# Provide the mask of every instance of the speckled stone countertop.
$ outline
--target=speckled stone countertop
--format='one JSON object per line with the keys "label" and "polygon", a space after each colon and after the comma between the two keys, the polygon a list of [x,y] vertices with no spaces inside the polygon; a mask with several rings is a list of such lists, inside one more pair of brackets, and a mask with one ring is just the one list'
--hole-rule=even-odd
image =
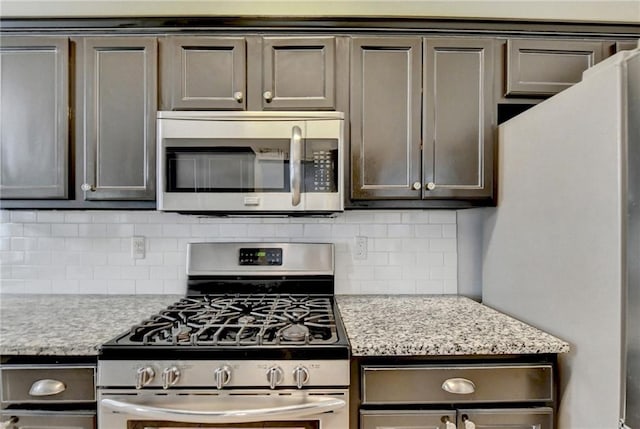
{"label": "speckled stone countertop", "polygon": [[48,355],[71,356],[95,356],[100,345],[122,333],[135,324],[151,316],[181,298],[175,295],[12,295],[2,294],[0,298],[0,355]]}
{"label": "speckled stone countertop", "polygon": [[354,356],[431,356],[454,355],[490,355],[564,353],[569,352],[569,344],[551,335],[465,297],[453,296],[413,296],[405,295],[373,296],[339,296],[337,300]]}
{"label": "speckled stone countertop", "polygon": [[[425,296],[394,295],[388,296],[338,296],[337,301],[351,345],[353,356],[414,356],[524,354],[561,353],[570,351],[568,344],[548,334],[464,297],[450,296]],[[0,295],[0,355],[96,356],[100,345],[180,299],[178,295]]]}

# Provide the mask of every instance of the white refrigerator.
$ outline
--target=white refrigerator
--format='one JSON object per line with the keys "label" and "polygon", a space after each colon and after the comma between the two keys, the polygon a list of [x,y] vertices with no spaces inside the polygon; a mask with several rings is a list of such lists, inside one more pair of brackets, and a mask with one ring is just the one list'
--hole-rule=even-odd
{"label": "white refrigerator", "polygon": [[498,199],[496,208],[487,210],[483,238],[483,302],[488,305],[556,335],[571,344],[571,352],[559,357],[559,392],[558,429],[612,429],[625,426],[640,429],[640,49],[620,52],[585,72],[582,81],[501,125],[499,129],[498,160]]}

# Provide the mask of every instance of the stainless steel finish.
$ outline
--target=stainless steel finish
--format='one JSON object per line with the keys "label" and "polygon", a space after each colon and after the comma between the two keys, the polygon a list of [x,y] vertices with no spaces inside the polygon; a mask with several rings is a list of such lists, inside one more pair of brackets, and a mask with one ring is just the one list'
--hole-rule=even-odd
{"label": "stainless steel finish", "polygon": [[243,101],[244,97],[243,98],[243,93],[239,91],[238,91],[234,93],[233,98],[239,103],[241,103]]}
{"label": "stainless steel finish", "polygon": [[166,368],[162,371],[162,388],[166,390],[170,387],[178,383],[181,375],[181,371],[175,366],[170,367]]}
{"label": "stainless steel finish", "polygon": [[263,99],[264,97],[265,101],[270,102],[273,100],[273,93],[270,91],[265,91],[263,94]]}
{"label": "stainless steel finish", "polygon": [[155,158],[157,95],[157,39],[153,37],[105,37],[82,38],[81,63],[83,67],[83,92],[78,98],[83,101],[82,134],[76,137],[82,141],[84,149],[84,168],[83,183],[92,184],[96,190],[84,194],[85,200],[154,200],[156,192]]}
{"label": "stainless steel finish", "polygon": [[284,381],[284,373],[281,367],[277,366],[273,366],[267,370],[267,380],[269,384],[269,388],[273,390],[280,384]]}
{"label": "stainless steel finish", "polygon": [[412,187],[413,187],[414,190],[420,190],[422,186],[420,182],[416,181],[417,182],[414,182]]}
{"label": "stainless steel finish", "polygon": [[310,376],[309,371],[306,367],[302,366],[298,366],[294,369],[293,373],[294,381],[296,382],[296,386],[299,390],[300,389],[302,388],[304,384],[308,383],[309,381]]}
{"label": "stainless steel finish", "polygon": [[[403,367],[381,366],[364,366],[362,370],[362,404],[424,404],[485,402],[483,403],[514,402],[540,402],[553,400],[553,373],[551,365],[515,365],[464,366],[407,366]],[[465,379],[475,384],[475,392],[462,395],[443,390],[443,380]]]}
{"label": "stainless steel finish", "polygon": [[64,199],[68,198],[69,148],[69,41],[68,37],[12,36],[3,34],[0,38],[0,62],[2,66],[0,100],[0,171],[0,199]]}
{"label": "stainless steel finish", "polygon": [[[297,387],[297,381],[294,377],[295,368],[302,366],[308,368],[313,378],[313,387],[340,386],[348,386],[350,377],[348,360],[276,360],[272,361],[258,360],[238,360],[234,361],[218,360],[186,360],[164,361],[104,360],[100,362],[97,375],[99,387],[124,387],[135,388],[136,373],[142,364],[155,369],[156,373],[160,373],[163,368],[176,367],[180,370],[181,375],[174,387],[210,388],[216,385],[214,374],[216,369],[227,366],[233,374],[223,390],[239,387],[254,387],[258,384],[265,389],[269,388],[270,381],[266,376],[267,370],[273,367],[281,367],[283,378],[278,386]],[[150,388],[163,388],[161,380],[155,378],[146,386]],[[140,392],[148,390],[143,388]]]}
{"label": "stainless steel finish", "polygon": [[81,186],[81,190],[85,192],[89,192],[89,191],[93,192],[97,189],[94,188],[96,187],[92,185],[87,183],[83,183]]}
{"label": "stainless steel finish", "polygon": [[155,372],[153,368],[149,367],[140,367],[136,372],[136,386],[135,384],[136,389],[140,389],[147,385],[152,381],[155,376]]}
{"label": "stainless steel finish", "polygon": [[602,59],[604,46],[603,42],[595,41],[516,39],[509,39],[507,43],[507,78],[505,95],[552,95],[565,89],[581,80],[583,71],[597,63]]}
{"label": "stainless steel finish", "polygon": [[302,146],[301,148],[302,130],[297,126],[292,127],[292,133],[290,143],[290,187],[292,194],[292,205],[297,206],[300,204],[301,168]]}
{"label": "stainless steel finish", "polygon": [[128,420],[148,421],[166,420],[185,423],[224,423],[228,424],[269,421],[291,421],[294,425],[296,420],[306,420],[319,421],[321,429],[348,429],[348,389],[286,390],[243,390],[241,396],[226,390],[188,390],[155,392],[148,390],[141,390],[132,395],[130,390],[115,390],[101,391],[98,399],[99,411],[99,424],[101,428],[125,428]]}
{"label": "stainless steel finish", "polygon": [[[91,402],[95,401],[95,367],[82,365],[0,365],[0,402],[4,405],[26,403],[35,404],[42,403],[72,403]],[[132,384],[133,375],[127,384]],[[32,393],[33,388],[33,393],[40,394],[35,397]],[[62,386],[57,383],[61,383],[65,388],[61,390]],[[47,392],[52,394],[42,395]],[[60,392],[54,394],[55,390]]]}
{"label": "stainless steel finish", "polygon": [[33,383],[29,391],[29,395],[35,397],[46,396],[50,396],[59,394],[65,391],[66,387],[65,383],[59,380],[49,379],[43,379],[37,381]]}
{"label": "stainless steel finish", "polygon": [[623,299],[626,304],[625,312],[626,320],[623,356],[625,356],[626,371],[623,382],[625,389],[623,396],[626,403],[624,415],[626,425],[632,428],[640,428],[640,274],[640,265],[638,261],[640,257],[640,128],[637,121],[640,115],[640,55],[636,55],[628,64],[627,75],[636,79],[628,79],[628,95],[626,99],[628,104],[627,122],[628,126],[627,163],[626,169],[628,193],[626,204],[627,217],[626,226],[627,238],[626,247],[623,251],[623,256],[626,260],[623,265],[626,270],[626,294]]}
{"label": "stainless steel finish", "polygon": [[425,185],[425,189],[430,191],[435,189],[436,187],[435,183],[431,182],[430,182]]}
{"label": "stainless steel finish", "polygon": [[[236,242],[234,243],[188,243],[187,248],[187,276],[210,275],[250,275],[264,274],[277,275],[286,273],[300,275],[334,275],[334,245],[330,243],[274,243],[252,242]],[[238,260],[240,248],[265,248],[263,247],[282,248],[282,266],[238,266]]]}
{"label": "stainless steel finish", "polygon": [[[335,212],[344,210],[343,186],[344,180],[344,163],[343,112],[204,112],[200,111],[162,112],[158,113],[158,181],[157,204],[159,210],[184,211],[192,212],[196,211],[241,212]],[[166,188],[166,167],[164,159],[166,145],[180,146],[180,139],[187,139],[188,143],[181,143],[186,146],[207,146],[211,138],[231,142],[235,139],[279,139],[290,141],[292,137],[292,129],[295,125],[300,128],[302,140],[325,139],[337,141],[338,158],[337,167],[337,192],[309,192],[301,195],[299,205],[292,205],[292,192],[198,192],[163,192]],[[247,205],[246,197],[252,198]]]}
{"label": "stainless steel finish", "polygon": [[223,388],[224,386],[228,384],[231,379],[231,370],[229,366],[225,365],[214,370],[214,379],[216,387],[219,390]]}
{"label": "stainless steel finish", "polygon": [[474,393],[476,388],[475,384],[470,380],[463,378],[449,378],[443,382],[441,388],[447,392],[455,394],[461,394],[465,395]]}

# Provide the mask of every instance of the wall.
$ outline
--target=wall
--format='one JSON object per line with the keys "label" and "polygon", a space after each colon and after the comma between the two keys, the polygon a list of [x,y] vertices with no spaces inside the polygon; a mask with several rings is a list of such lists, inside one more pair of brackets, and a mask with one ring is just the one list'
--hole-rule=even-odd
{"label": "wall", "polygon": [[[411,294],[415,293],[436,294],[457,292],[457,232],[455,211],[349,211],[332,218],[218,218],[147,211],[46,211],[2,210],[0,214],[0,264],[1,272],[0,293],[49,293],[128,294],[185,293],[186,243],[194,241],[284,241],[333,242],[336,246],[336,294]],[[369,253],[366,260],[354,260],[353,253],[355,236],[367,236]],[[144,259],[134,260],[131,255],[131,236],[143,236],[146,240],[146,255]]]}
{"label": "wall", "polygon": [[636,0],[546,0],[411,0],[407,1],[387,0],[183,0],[79,0],[0,0],[0,17],[86,17],[109,16],[125,17],[164,16],[288,16],[321,17],[361,16],[370,17],[429,17],[509,19],[593,22],[640,22],[640,3]]}

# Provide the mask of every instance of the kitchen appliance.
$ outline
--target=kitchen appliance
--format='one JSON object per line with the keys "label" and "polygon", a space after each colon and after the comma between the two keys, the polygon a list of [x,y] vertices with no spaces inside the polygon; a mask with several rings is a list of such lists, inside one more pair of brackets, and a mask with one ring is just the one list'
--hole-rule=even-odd
{"label": "kitchen appliance", "polygon": [[329,213],[342,211],[344,207],[343,196],[343,112],[252,112],[160,111],[158,115],[158,183],[157,206],[159,210],[186,212],[211,212],[225,214],[248,212],[291,213]]}
{"label": "kitchen appliance", "polygon": [[191,243],[188,248],[188,291],[187,296],[102,346],[98,360],[98,423],[100,428],[117,429],[187,427],[348,429],[349,345],[334,299],[334,249],[332,244],[286,243]]}
{"label": "kitchen appliance", "polygon": [[497,208],[490,210],[485,223],[483,266],[483,302],[571,342],[571,353],[559,356],[560,371],[559,428],[599,429],[620,426],[640,429],[640,49],[621,52],[584,72],[582,81],[503,124],[499,133],[499,198]]}

